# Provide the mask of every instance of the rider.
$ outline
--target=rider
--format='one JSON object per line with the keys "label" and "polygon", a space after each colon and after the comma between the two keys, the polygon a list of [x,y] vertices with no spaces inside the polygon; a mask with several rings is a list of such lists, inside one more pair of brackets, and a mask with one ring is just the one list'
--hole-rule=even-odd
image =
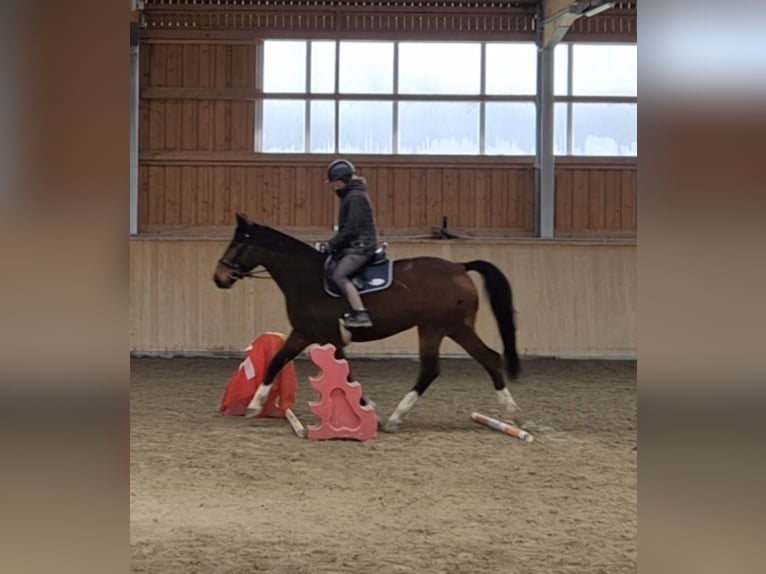
{"label": "rider", "polygon": [[349,160],[339,159],[329,164],[327,172],[327,183],[331,183],[336,193],[341,200],[339,211],[337,234],[325,244],[325,249],[337,260],[337,264],[331,274],[331,279],[345,295],[352,309],[350,313],[344,314],[344,321],[347,327],[371,327],[373,323],[368,311],[364,306],[357,290],[350,278],[366,264],[373,257],[377,243],[377,232],[374,214],[367,190],[366,179],[356,175],[355,167]]}

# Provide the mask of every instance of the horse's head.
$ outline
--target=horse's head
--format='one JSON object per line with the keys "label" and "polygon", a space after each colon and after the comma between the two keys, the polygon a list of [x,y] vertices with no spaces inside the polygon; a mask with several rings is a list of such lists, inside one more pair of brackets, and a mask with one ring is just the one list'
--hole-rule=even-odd
{"label": "horse's head", "polygon": [[237,280],[245,276],[261,263],[260,256],[260,249],[252,240],[258,226],[243,213],[236,214],[237,224],[233,238],[223,255],[217,263],[213,279],[217,287],[224,289],[230,289]]}

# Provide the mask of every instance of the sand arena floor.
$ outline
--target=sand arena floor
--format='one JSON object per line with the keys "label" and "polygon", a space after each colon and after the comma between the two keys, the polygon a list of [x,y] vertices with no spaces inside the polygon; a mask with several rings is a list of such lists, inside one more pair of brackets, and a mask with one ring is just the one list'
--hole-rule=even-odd
{"label": "sand arena floor", "polygon": [[[501,415],[490,380],[478,364],[470,360],[442,360],[442,374],[408,416],[398,434],[381,433],[375,442],[331,441],[316,443],[296,438],[286,421],[222,417],[216,412],[226,383],[240,361],[217,359],[131,359],[131,550],[133,571],[166,574],[210,574],[264,572],[276,574],[353,573],[471,574],[484,570],[501,574],[590,573],[617,574],[637,571],[637,395],[635,362],[527,360],[521,382],[510,388],[515,399],[524,410],[536,441],[528,445],[470,421],[471,411]],[[406,360],[353,360],[351,369],[382,415],[388,416],[415,381],[417,362]],[[301,386],[295,412],[306,425],[314,420],[306,403],[318,397],[305,378],[317,372],[310,362],[296,361]]]}

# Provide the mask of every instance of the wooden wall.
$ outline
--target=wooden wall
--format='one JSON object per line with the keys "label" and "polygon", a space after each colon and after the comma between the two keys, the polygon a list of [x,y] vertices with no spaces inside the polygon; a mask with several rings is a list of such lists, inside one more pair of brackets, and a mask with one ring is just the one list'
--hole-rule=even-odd
{"label": "wooden wall", "polygon": [[140,64],[140,151],[254,151],[255,107],[252,99],[241,99],[242,89],[255,89],[255,44],[151,43],[141,45]]}
{"label": "wooden wall", "polygon": [[[331,37],[368,39],[385,38],[451,41],[458,40],[536,40],[536,15],[540,0],[457,0],[391,1],[381,2],[374,0],[314,0],[310,2],[295,2],[291,0],[145,0],[143,10],[145,37],[155,39],[187,38],[192,33],[218,39],[247,39],[255,35],[264,38],[324,38]],[[635,42],[637,35],[636,0],[616,2],[614,8],[592,18],[580,18],[569,33],[574,39],[588,41]]]}
{"label": "wooden wall", "polygon": [[[519,351],[527,356],[635,358],[636,286],[636,246],[631,242],[597,242],[469,240],[465,241],[393,241],[388,248],[393,258],[434,254],[457,262],[478,258],[492,261],[504,271],[512,283],[517,314]],[[156,238],[132,238],[130,244],[130,345],[132,353],[158,355],[189,354],[238,354],[256,336],[267,330],[284,332],[290,329],[284,310],[284,299],[272,280],[252,280],[240,282],[231,291],[217,290],[212,281],[213,270],[227,243],[223,240]],[[350,356],[417,356],[416,334],[414,330],[379,342],[351,345]],[[484,340],[496,349],[501,347],[497,328],[486,301],[483,297],[477,326]],[[445,341],[441,349],[445,356],[466,356],[464,352],[450,341]],[[481,279],[476,277],[477,284],[482,292]]]}
{"label": "wooden wall", "polygon": [[[327,238],[335,216],[336,199],[322,182],[331,156],[256,154],[257,42],[267,38],[336,38],[436,40],[534,40],[535,2],[386,2],[319,1],[308,4],[285,1],[192,1],[147,0],[140,21],[139,236],[131,239],[131,352],[143,354],[241,354],[241,349],[264,330],[287,331],[282,296],[271,281],[245,281],[229,292],[216,289],[212,282],[213,268],[231,233],[234,212],[243,210],[262,223]],[[519,348],[524,355],[635,358],[636,250],[636,159],[561,158],[557,158],[556,236],[579,241],[474,240],[442,242],[394,239],[388,247],[393,258],[434,254],[453,260],[488,259],[506,272],[514,287],[519,327]],[[446,214],[451,229],[467,235],[525,237],[534,233],[534,158],[526,157],[352,156],[371,185],[371,194],[383,236],[421,236],[440,224]],[[579,20],[568,40],[635,42],[635,2],[619,2],[616,8],[594,18]],[[351,346],[350,355],[417,355],[415,331],[374,343]],[[497,329],[484,300],[478,322],[479,332],[491,346],[500,347]],[[464,352],[448,340],[441,348],[446,356],[465,356]],[[628,237],[629,241],[588,242],[587,237]]]}
{"label": "wooden wall", "polygon": [[573,160],[557,163],[555,190],[556,197],[555,212],[555,233],[557,237],[637,237],[637,165],[635,160],[619,160],[615,159],[608,162],[604,161],[600,163],[591,160],[581,163]]}
{"label": "wooden wall", "polygon": [[[308,155],[282,159],[241,155],[239,160],[217,156],[195,159],[167,153],[144,161],[140,179],[139,211],[140,231],[147,232],[199,229],[215,235],[217,226],[226,226],[222,231],[228,234],[235,211],[243,211],[259,222],[286,228],[313,229],[329,229],[336,218],[337,197],[324,182],[328,158]],[[370,159],[351,157],[360,166],[360,172],[368,181],[379,227],[383,235],[407,235],[427,233],[440,225],[446,215],[451,229],[498,235],[531,235],[534,230],[534,173],[531,166],[519,162],[503,164],[452,160],[452,165],[387,158]]]}
{"label": "wooden wall", "polygon": [[[296,15],[290,2],[211,3],[147,2],[140,51],[139,180],[139,234],[180,233],[191,235],[228,235],[235,211],[244,211],[263,223],[298,230],[329,229],[335,220],[335,198],[324,184],[324,168],[334,156],[255,154],[257,85],[257,38],[283,35]],[[521,237],[534,235],[534,157],[377,156],[351,156],[371,185],[371,194],[383,236],[416,236],[430,233],[447,215],[450,228],[464,235]],[[580,158],[557,158],[556,236],[563,237],[636,237],[636,158],[607,160]],[[629,38],[635,32],[628,24],[636,6],[628,1],[609,18],[611,32]],[[371,9],[363,2],[318,3],[312,8],[314,16],[327,9],[334,19],[343,11],[366,13]],[[504,4],[482,3],[483,17],[503,17]],[[219,15],[201,28],[188,27],[206,10]],[[455,26],[472,15],[467,3],[457,3]],[[479,28],[459,28],[474,39],[493,39]],[[533,3],[526,3],[513,18],[529,17]],[[250,12],[262,14],[243,27],[239,24]],[[252,28],[262,15],[266,19],[257,36]],[[285,12],[282,20],[263,15],[270,11]],[[365,29],[366,35],[387,34],[391,31]],[[216,35],[211,32],[219,28],[232,34]],[[532,32],[523,29],[514,40]],[[399,10],[411,10],[403,3],[398,3]],[[412,36],[431,33],[428,28]],[[607,23],[606,16],[592,19]]]}
{"label": "wooden wall", "polygon": [[[329,228],[335,219],[335,198],[323,183],[325,166],[333,157],[319,154],[285,155],[255,154],[255,45],[232,43],[148,43],[141,47],[141,89],[139,139],[139,233],[172,232],[226,234],[234,212],[243,211],[266,224],[299,229]],[[534,158],[417,156],[351,156],[370,183],[372,197],[384,236],[428,234],[447,215],[450,228],[463,233],[499,236],[528,236],[534,234]],[[556,235],[563,237],[594,236],[634,237],[636,233],[637,169],[635,159],[557,158]]]}

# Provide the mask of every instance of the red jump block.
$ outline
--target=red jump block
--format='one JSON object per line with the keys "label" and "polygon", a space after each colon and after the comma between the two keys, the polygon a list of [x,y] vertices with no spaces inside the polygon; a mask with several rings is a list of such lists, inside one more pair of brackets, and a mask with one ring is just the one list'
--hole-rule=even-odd
{"label": "red jump block", "polygon": [[376,439],[378,422],[373,406],[361,406],[362,388],[358,382],[348,382],[349,368],[346,360],[337,360],[334,356],[336,349],[332,344],[314,345],[309,351],[311,359],[322,370],[319,377],[309,377],[309,382],[320,394],[320,401],[308,403],[313,413],[319,417],[320,421],[318,425],[309,425],[308,430],[308,439],[313,440],[348,439],[363,441]]}
{"label": "red jump block", "polygon": [[[268,364],[284,343],[284,335],[277,333],[267,332],[255,339],[246,350],[247,354],[228,384],[221,402],[220,411],[226,416],[244,416],[257,389],[264,381]],[[294,364],[290,361],[279,373],[273,383],[271,392],[263,409],[258,418],[285,418],[285,410],[293,407],[296,401],[297,387],[297,377]]]}

